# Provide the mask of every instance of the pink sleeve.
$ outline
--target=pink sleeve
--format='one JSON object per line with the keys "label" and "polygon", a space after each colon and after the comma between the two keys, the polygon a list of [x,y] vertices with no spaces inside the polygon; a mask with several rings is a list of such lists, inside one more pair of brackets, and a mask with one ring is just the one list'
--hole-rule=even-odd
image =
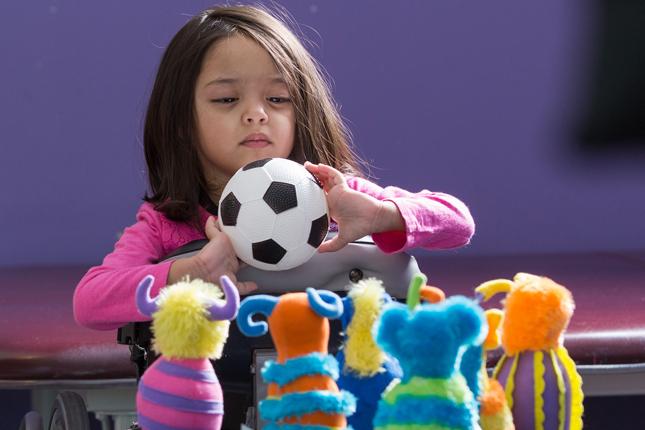
{"label": "pink sleeve", "polygon": [[370,195],[380,200],[388,200],[393,202],[399,210],[405,222],[406,230],[371,234],[373,239],[380,249],[387,253],[398,252],[413,248],[436,249],[446,249],[455,248],[468,244],[475,230],[474,221],[466,205],[458,199],[448,194],[424,190],[414,193],[395,187],[389,187],[383,188],[365,179],[354,177],[348,177],[348,184],[353,189]]}
{"label": "pink sleeve", "polygon": [[90,269],[80,281],[75,290],[73,301],[74,317],[78,324],[90,328],[104,330],[117,328],[129,322],[150,320],[137,311],[134,297],[137,285],[146,275],[151,274],[156,278],[151,294],[153,297],[158,294],[160,288],[166,284],[171,262],[155,263],[163,254],[161,235],[160,215],[147,202],[138,210],[136,223],[125,230],[115,246],[114,250],[104,258],[103,263]]}

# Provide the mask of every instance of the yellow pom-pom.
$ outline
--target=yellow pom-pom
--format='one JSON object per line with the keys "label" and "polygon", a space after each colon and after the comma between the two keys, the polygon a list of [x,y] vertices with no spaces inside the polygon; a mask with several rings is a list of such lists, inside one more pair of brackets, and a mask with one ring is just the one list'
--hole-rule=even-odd
{"label": "yellow pom-pom", "polygon": [[352,299],[354,314],[346,329],[347,338],[344,349],[345,359],[345,368],[349,369],[364,377],[373,375],[379,371],[384,361],[384,353],[377,345],[372,334],[373,326],[380,315],[383,301],[384,289],[380,280],[370,278],[358,283],[347,295]]}
{"label": "yellow pom-pom", "polygon": [[152,331],[154,335],[153,344],[154,350],[168,358],[219,358],[228,335],[230,321],[209,321],[207,308],[214,303],[222,301],[223,294],[217,286],[198,279],[192,280],[185,279],[161,290],[158,302],[159,310],[153,314]]}

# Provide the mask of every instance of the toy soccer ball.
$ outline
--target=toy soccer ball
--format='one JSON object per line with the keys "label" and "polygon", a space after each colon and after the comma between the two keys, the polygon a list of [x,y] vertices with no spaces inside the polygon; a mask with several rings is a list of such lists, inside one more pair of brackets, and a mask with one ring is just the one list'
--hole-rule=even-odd
{"label": "toy soccer ball", "polygon": [[276,271],[290,269],[300,265],[310,259],[327,235],[329,222],[325,195],[318,181],[302,165],[290,160],[278,158],[270,158],[252,162],[243,167],[232,176],[224,189],[219,204],[219,226],[228,236],[239,258],[248,264],[260,269]]}

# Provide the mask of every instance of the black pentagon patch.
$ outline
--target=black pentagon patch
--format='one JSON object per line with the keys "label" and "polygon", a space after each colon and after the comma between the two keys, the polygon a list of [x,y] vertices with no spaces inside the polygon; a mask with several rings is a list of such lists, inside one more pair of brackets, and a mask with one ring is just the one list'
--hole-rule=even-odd
{"label": "black pentagon patch", "polygon": [[308,244],[315,248],[318,248],[326,236],[329,226],[328,219],[327,215],[324,215],[319,218],[311,222],[311,228],[308,240]]}
{"label": "black pentagon patch", "polygon": [[258,160],[251,162],[244,166],[242,170],[245,171],[255,168],[261,167],[268,163],[268,162],[272,160],[272,158],[265,158],[267,159]]}
{"label": "black pentagon patch", "polygon": [[270,185],[264,195],[263,199],[273,211],[277,214],[296,207],[298,204],[295,186],[292,184],[274,181]]}
{"label": "black pentagon patch", "polygon": [[223,225],[230,226],[235,226],[236,224],[238,215],[241,207],[240,203],[232,192],[231,192],[222,200],[220,208],[220,214]]}
{"label": "black pentagon patch", "polygon": [[257,242],[252,244],[252,254],[254,259],[261,262],[269,264],[276,264],[283,258],[287,251],[276,242],[272,238],[261,242]]}

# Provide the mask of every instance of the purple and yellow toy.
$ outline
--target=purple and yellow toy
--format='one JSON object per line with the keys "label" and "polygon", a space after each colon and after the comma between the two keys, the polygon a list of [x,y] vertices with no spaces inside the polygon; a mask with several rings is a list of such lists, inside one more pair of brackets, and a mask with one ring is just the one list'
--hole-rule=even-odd
{"label": "purple and yellow toy", "polygon": [[492,375],[502,384],[517,430],[578,430],[582,428],[583,397],[581,378],[563,343],[563,334],[574,311],[574,304],[570,291],[548,278],[519,272],[512,280],[498,279],[481,284],[476,290],[486,300],[498,293],[507,293],[504,305],[504,318],[502,326],[502,345],[504,352]]}
{"label": "purple and yellow toy", "polygon": [[227,276],[220,277],[220,285],[225,297],[216,286],[197,279],[190,281],[186,280],[162,289],[158,297],[151,300],[150,291],[155,278],[147,275],[138,286],[136,295],[137,307],[142,314],[152,318],[153,348],[162,355],[145,372],[139,383],[136,398],[138,425],[145,430],[159,430],[171,428],[220,430],[223,417],[223,397],[221,388],[210,360],[220,358],[229,330],[229,320],[235,318],[239,305],[239,292]]}

